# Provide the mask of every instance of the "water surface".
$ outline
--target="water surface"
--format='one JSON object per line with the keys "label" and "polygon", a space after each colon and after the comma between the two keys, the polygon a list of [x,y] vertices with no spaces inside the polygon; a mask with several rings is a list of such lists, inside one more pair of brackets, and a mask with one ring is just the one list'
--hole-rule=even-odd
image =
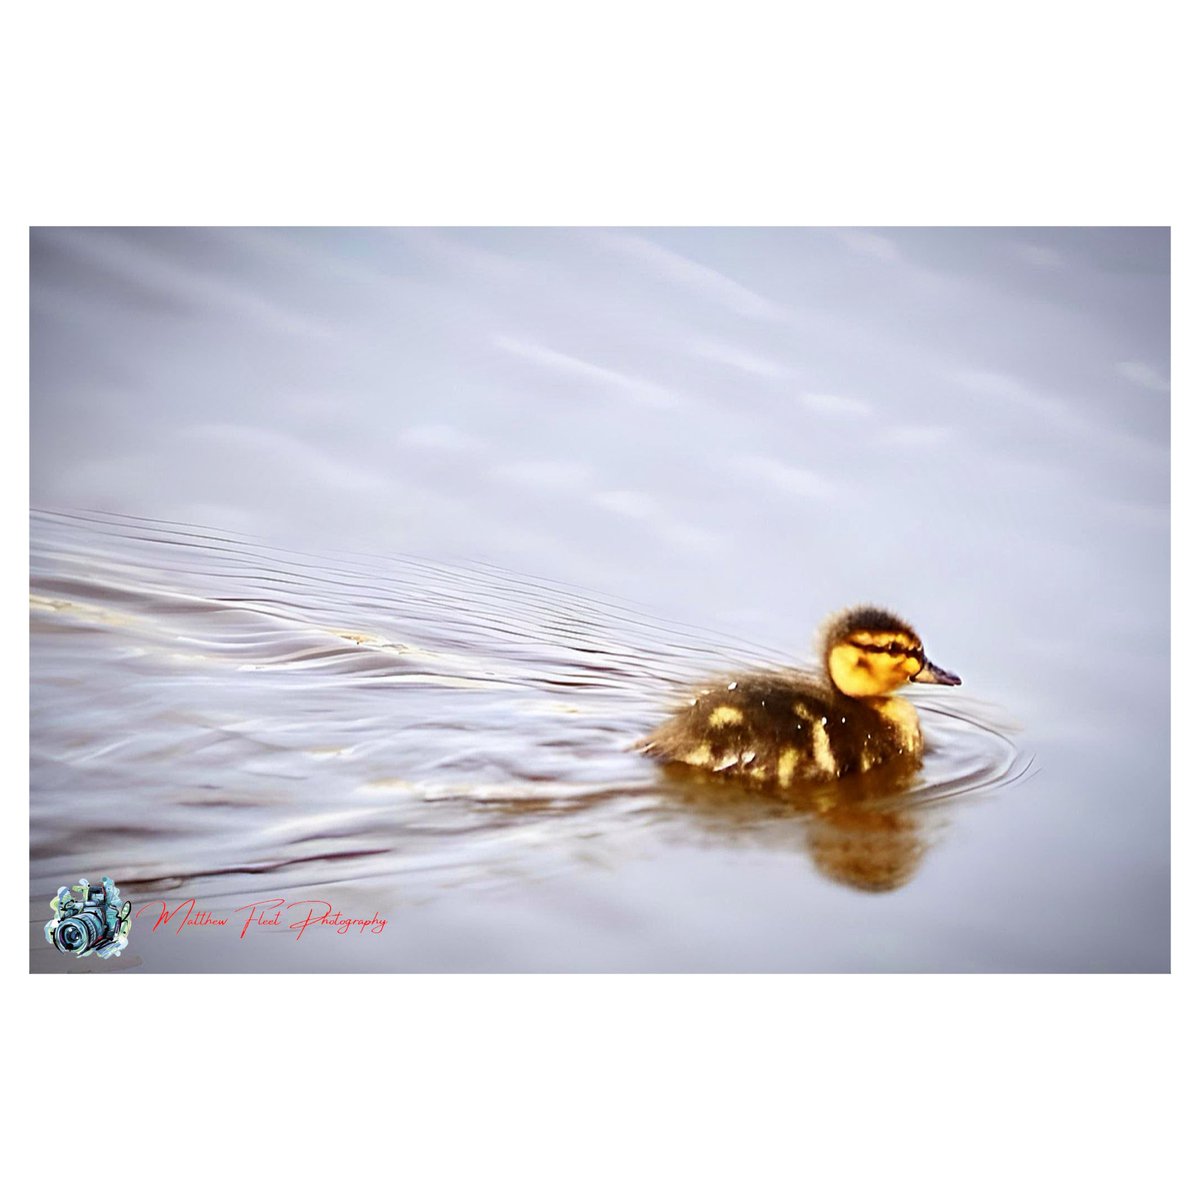
{"label": "water surface", "polygon": [[[45,230],[33,235],[31,941],[34,970],[73,968],[37,939],[57,885],[107,871],[138,904],[190,898],[221,914],[263,897],[323,897],[351,914],[388,918],[380,936],[210,927],[170,935],[136,923],[130,949],[101,970],[1162,970],[1168,968],[1168,244],[1162,231],[441,230],[437,231]],[[628,752],[684,687],[706,674],[807,658],[811,631],[828,610],[862,600],[894,606],[919,628],[933,657],[965,678],[954,695],[918,693],[931,750],[918,779],[784,800],[698,786]]]}

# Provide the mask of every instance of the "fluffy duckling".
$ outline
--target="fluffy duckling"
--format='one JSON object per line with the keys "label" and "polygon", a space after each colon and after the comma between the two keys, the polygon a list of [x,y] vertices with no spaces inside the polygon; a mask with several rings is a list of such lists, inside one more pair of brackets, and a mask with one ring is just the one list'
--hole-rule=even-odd
{"label": "fluffy duckling", "polygon": [[662,760],[686,764],[762,786],[785,789],[798,782],[833,779],[902,759],[919,763],[924,742],[915,708],[892,693],[909,682],[958,685],[962,680],[930,662],[915,631],[895,615],[874,607],[855,607],[829,617],[819,634],[823,677],[795,671],[756,674],[709,685],[635,748]]}

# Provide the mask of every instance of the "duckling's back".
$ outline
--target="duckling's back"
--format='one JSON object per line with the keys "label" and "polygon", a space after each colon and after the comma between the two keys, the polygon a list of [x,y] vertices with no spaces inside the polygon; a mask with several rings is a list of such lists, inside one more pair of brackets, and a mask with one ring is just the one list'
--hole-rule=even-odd
{"label": "duckling's back", "polygon": [[829,779],[869,769],[902,755],[920,755],[920,732],[911,705],[891,697],[879,704],[844,697],[821,680],[797,672],[754,675],[708,686],[639,745],[639,749],[662,760],[679,762],[764,786],[786,788],[799,781]]}

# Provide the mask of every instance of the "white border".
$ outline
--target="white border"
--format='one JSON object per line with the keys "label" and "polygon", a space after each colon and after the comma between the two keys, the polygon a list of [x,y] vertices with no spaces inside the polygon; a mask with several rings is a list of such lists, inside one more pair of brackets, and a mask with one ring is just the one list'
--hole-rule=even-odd
{"label": "white border", "polygon": [[[821,14],[760,5],[542,5],[66,4],[10,19],[6,110],[14,127],[4,234],[9,390],[27,394],[27,225],[63,223],[398,223],[1169,224],[1197,210],[1182,107],[1192,41],[1164,3],[1111,11],[1070,4],[851,6]],[[516,1187],[526,1194],[742,1193],[911,1186],[926,1194],[1164,1190],[1184,1140],[1171,1084],[1193,1008],[1194,956],[1179,937],[1173,977],[260,978],[157,978],[85,988],[63,1006],[62,981],[14,974],[11,1031],[24,1061],[11,1078],[25,1116],[14,1130],[38,1177],[75,1187],[57,1132],[90,1102],[120,1112],[118,1137],[91,1177],[131,1195],[233,1187],[304,1195],[388,1185],[419,1196]],[[6,444],[10,573],[24,568],[28,427],[21,419]],[[1174,613],[1195,612],[1188,548],[1194,472],[1175,471]],[[1195,329],[1193,227],[1175,227],[1175,329]],[[1175,793],[1191,801],[1195,771],[1179,752],[1191,701],[1175,686]],[[81,1028],[116,1030],[103,1056],[58,1039],[66,1008]],[[1196,433],[1189,403],[1174,406],[1174,462],[1188,464]],[[8,878],[24,876],[23,814],[14,800]],[[1195,375],[1187,341],[1176,337],[1176,388],[1188,398]],[[1196,826],[1179,804],[1173,843],[1186,857]],[[1177,922],[1192,888],[1186,869],[1175,872]],[[1193,679],[1194,651],[1180,645],[1174,679]],[[23,585],[12,581],[9,616],[24,626]],[[27,794],[25,750],[15,745],[16,795]],[[14,685],[23,692],[27,649],[18,643]]]}

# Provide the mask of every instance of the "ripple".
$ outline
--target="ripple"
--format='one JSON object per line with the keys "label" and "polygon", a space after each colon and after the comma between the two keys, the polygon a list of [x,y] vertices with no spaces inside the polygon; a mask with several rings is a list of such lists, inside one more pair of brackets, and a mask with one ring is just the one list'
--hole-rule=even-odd
{"label": "ripple", "polygon": [[281,550],[229,533],[118,515],[36,512],[31,527],[31,756],[33,872],[37,889],[98,860],[137,898],[172,885],[207,895],[229,894],[269,874],[279,887],[370,878],[402,881],[409,896],[445,886],[482,887],[515,872],[542,874],[571,866],[581,846],[598,838],[617,853],[657,836],[738,839],[806,855],[832,880],[871,891],[897,886],[911,878],[948,806],[1015,783],[1029,766],[995,716],[978,704],[920,705],[928,737],[926,761],[915,778],[881,773],[795,796],[765,798],[670,775],[628,751],[679,691],[704,674],[764,666],[782,657],[765,647],[646,615],[618,601],[484,566],[367,555],[320,555]]}

